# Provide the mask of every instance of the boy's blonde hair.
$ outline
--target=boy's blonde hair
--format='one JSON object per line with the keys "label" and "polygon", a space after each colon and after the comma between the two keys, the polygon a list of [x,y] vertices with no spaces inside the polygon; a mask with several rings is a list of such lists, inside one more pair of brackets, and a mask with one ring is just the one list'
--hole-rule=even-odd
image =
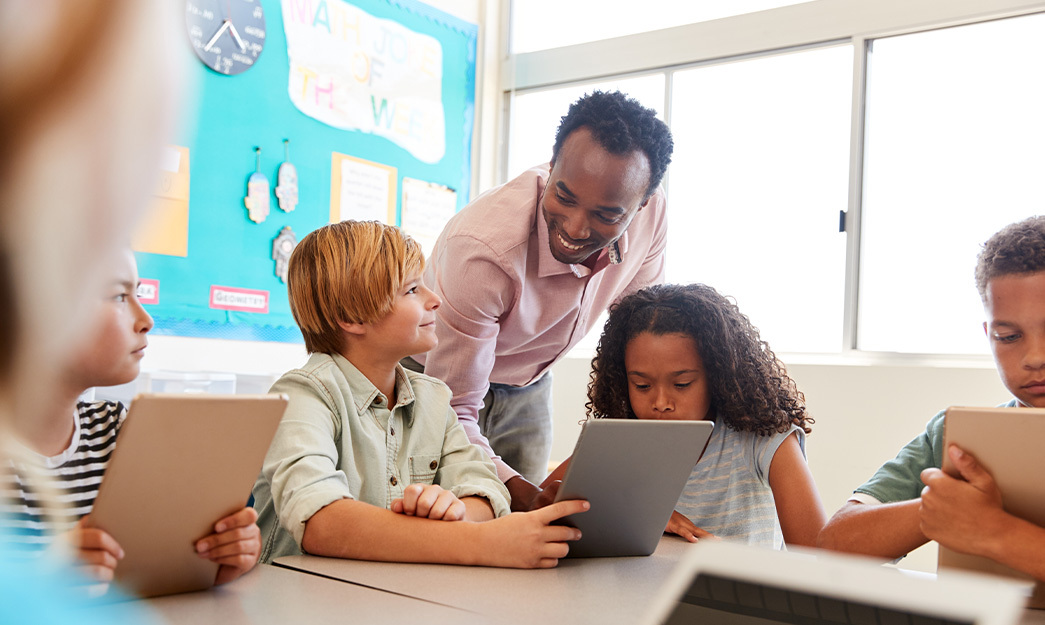
{"label": "boy's blonde hair", "polygon": [[289,261],[287,282],[291,311],[304,337],[308,353],[338,353],[343,348],[343,332],[339,323],[372,323],[387,315],[393,307],[395,298],[407,279],[420,274],[424,268],[424,257],[419,244],[396,227],[373,221],[353,221],[349,220],[324,226],[306,235],[296,247]]}

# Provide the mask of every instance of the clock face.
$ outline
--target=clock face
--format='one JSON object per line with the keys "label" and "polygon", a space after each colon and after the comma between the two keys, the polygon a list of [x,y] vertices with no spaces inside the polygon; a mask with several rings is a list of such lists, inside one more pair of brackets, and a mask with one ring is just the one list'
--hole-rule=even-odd
{"label": "clock face", "polygon": [[264,13],[259,0],[186,0],[186,25],[189,37],[197,56],[211,69],[225,75],[238,74],[252,67],[263,49],[266,37]]}

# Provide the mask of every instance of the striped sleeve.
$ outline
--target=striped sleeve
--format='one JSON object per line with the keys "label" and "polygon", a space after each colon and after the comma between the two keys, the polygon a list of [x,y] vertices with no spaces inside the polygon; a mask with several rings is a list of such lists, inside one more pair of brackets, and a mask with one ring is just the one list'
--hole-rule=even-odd
{"label": "striped sleeve", "polygon": [[12,553],[35,554],[50,544],[54,536],[68,530],[81,518],[90,513],[126,414],[125,408],[118,402],[78,403],[73,435],[68,448],[58,455],[49,457],[32,454],[22,460],[4,462],[0,471],[0,540]]}

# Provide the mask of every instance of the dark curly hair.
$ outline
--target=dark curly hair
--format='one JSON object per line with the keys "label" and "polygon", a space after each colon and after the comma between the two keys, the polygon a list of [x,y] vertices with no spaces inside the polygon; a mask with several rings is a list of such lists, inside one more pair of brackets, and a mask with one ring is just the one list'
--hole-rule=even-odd
{"label": "dark curly hair", "polygon": [[982,300],[987,301],[986,291],[989,281],[1000,276],[1015,274],[1027,274],[1045,270],[1045,216],[1039,215],[1008,225],[992,236],[984,243],[978,256],[975,271],[976,285]]}
{"label": "dark curly hair", "polygon": [[552,158],[553,163],[570,133],[581,127],[588,127],[594,139],[611,154],[622,155],[639,149],[646,154],[650,165],[650,178],[643,201],[647,199],[654,193],[661,181],[671,160],[673,149],[673,140],[668,126],[656,117],[655,110],[644,107],[637,101],[618,91],[604,92],[598,90],[582,97],[572,104],[558,127]]}
{"label": "dark curly hair", "polygon": [[588,417],[637,418],[630,404],[625,366],[625,348],[632,339],[644,331],[659,335],[679,333],[693,338],[704,366],[713,414],[732,429],[766,435],[787,432],[793,423],[810,434],[813,419],[807,415],[804,397],[766,342],[761,340],[758,331],[732,301],[721,295],[712,287],[701,284],[652,286],[625,297],[612,306],[593,360],[586,406]]}

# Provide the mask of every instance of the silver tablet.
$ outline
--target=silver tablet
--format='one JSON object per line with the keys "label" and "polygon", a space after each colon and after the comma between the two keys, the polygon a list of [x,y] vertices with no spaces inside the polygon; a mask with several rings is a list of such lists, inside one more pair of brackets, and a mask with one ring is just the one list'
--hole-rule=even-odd
{"label": "silver tablet", "polygon": [[[946,451],[952,443],[972,454],[985,469],[990,472],[1004,499],[1004,507],[1010,514],[1045,527],[1045,484],[1040,477],[1045,469],[1045,457],[1041,452],[1041,444],[1045,437],[1045,409],[1027,408],[983,408],[951,407],[945,412],[943,470],[956,477],[958,473]],[[1032,582],[1032,577],[986,558],[957,552],[940,545],[938,559],[939,569],[962,569],[1001,575]],[[1045,608],[1045,584],[1037,582],[1027,606],[1035,608]]]}
{"label": "silver tablet", "polygon": [[120,544],[126,555],[115,568],[115,580],[121,589],[141,597],[205,589],[213,585],[219,565],[196,555],[195,541],[211,533],[214,522],[244,507],[288,401],[285,395],[239,395],[141,394],[133,400],[89,518],[92,526],[104,529]]}
{"label": "silver tablet", "polygon": [[582,539],[570,543],[569,557],[624,556],[646,556],[654,551],[690,475],[710,438],[714,425],[712,421],[674,421],[615,419],[596,419],[585,422],[555,501],[585,499],[592,505],[588,511],[565,518],[566,522],[582,530]]}

